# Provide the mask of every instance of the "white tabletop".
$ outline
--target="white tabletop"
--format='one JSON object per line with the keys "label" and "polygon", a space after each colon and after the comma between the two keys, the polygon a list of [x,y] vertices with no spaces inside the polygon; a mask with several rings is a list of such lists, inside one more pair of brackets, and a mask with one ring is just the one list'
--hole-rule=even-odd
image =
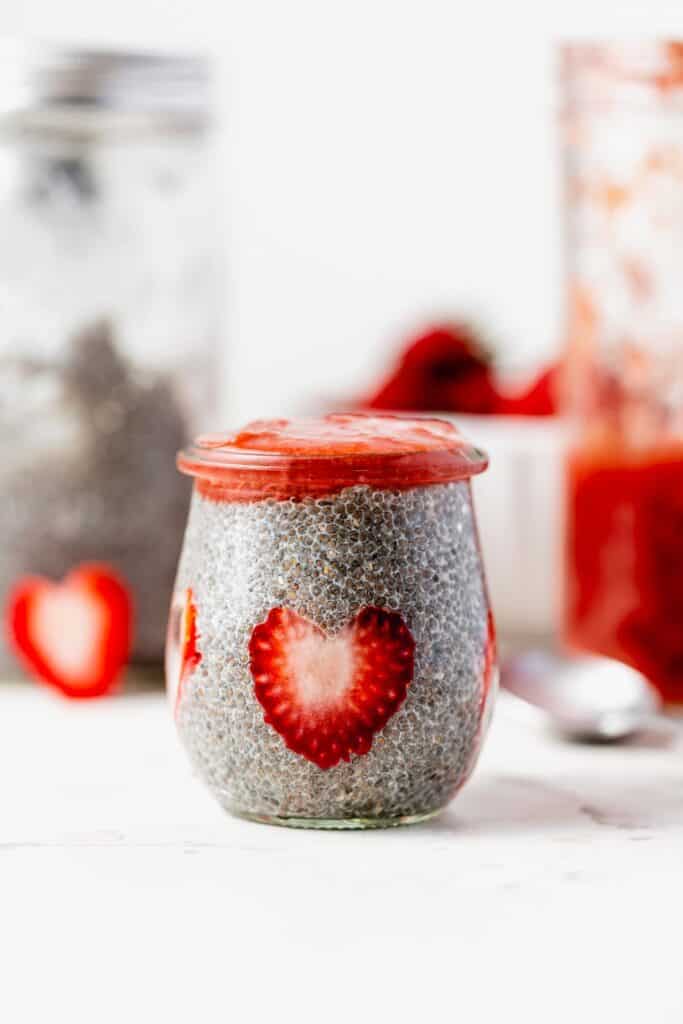
{"label": "white tabletop", "polygon": [[367,833],[327,833],[281,829],[238,821],[226,816],[189,772],[161,693],[145,692],[81,704],[65,702],[39,686],[0,684],[0,764],[3,776],[0,833],[0,1016],[10,1024],[25,1021],[242,1021],[495,1020],[500,1013],[512,1021],[676,1021],[683,1019],[683,744],[662,746],[653,740],[629,747],[601,748],[568,745],[511,718],[501,703],[479,768],[465,790],[438,820],[409,828]]}

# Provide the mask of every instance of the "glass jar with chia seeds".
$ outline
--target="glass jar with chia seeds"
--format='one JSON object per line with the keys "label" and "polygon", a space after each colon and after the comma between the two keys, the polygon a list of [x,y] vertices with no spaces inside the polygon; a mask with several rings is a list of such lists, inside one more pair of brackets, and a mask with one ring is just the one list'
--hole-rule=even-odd
{"label": "glass jar with chia seeds", "polygon": [[210,74],[204,59],[65,50],[42,46],[0,46],[0,276],[0,423],[6,451],[0,469],[0,540],[0,597],[25,572],[59,577],[82,561],[110,562],[130,586],[136,606],[135,655],[146,660],[162,658],[167,611],[190,492],[173,468],[173,453],[202,426],[200,416],[210,415],[211,381],[215,379],[217,230],[209,104]]}
{"label": "glass jar with chia seeds", "polygon": [[256,820],[289,825],[335,828],[384,826],[422,820],[442,808],[471,774],[485,733],[496,684],[494,635],[472,505],[470,477],[486,469],[485,455],[465,442],[452,425],[436,420],[360,415],[333,415],[319,421],[257,421],[236,434],[204,436],[179,455],[179,468],[194,478],[194,492],[170,617],[167,646],[167,684],[180,736],[196,770],[226,810]]}

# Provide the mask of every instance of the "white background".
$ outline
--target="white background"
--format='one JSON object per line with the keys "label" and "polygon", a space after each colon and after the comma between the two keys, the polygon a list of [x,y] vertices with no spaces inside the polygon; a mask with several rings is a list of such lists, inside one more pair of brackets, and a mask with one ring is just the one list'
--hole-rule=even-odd
{"label": "white background", "polygon": [[267,827],[229,818],[189,770],[161,694],[132,693],[126,698],[66,703],[43,686],[13,686],[3,679],[0,691],[0,766],[3,782],[0,821],[0,1020],[8,1024],[682,1024],[683,988],[680,965],[681,865],[683,861],[683,736],[671,745],[652,735],[631,746],[609,747],[560,743],[500,701],[481,763],[463,791],[440,817],[419,827],[339,834]]}
{"label": "white background", "polygon": [[683,10],[676,0],[621,2],[614,0],[517,0],[510,2],[441,0],[123,0],[108,4],[82,0],[23,0],[19,5],[3,0],[0,30],[54,39],[141,47],[206,48],[221,58],[220,93],[228,249],[226,284],[229,420],[288,411],[328,396],[349,395],[369,384],[406,331],[433,315],[465,313],[477,317],[508,362],[529,362],[557,349],[562,333],[559,170],[555,126],[554,41],[565,35],[683,34]]}
{"label": "white background", "polygon": [[[225,819],[185,768],[160,698],[141,696],[95,708],[54,705],[43,691],[17,688],[4,695],[0,726],[3,786],[0,819],[0,1016],[5,1022],[272,1021],[530,1021],[680,1024],[683,1001],[680,976],[681,780],[680,748],[579,749],[514,729],[499,715],[480,770],[447,816],[424,830],[334,837],[260,828]],[[0,30],[66,40],[130,46],[208,47],[221,57],[228,254],[226,284],[230,419],[289,410],[324,394],[349,393],[369,379],[401,332],[430,314],[466,311],[479,316],[510,361],[538,357],[561,343],[559,183],[554,130],[553,39],[565,34],[683,33],[682,0],[638,2],[523,0],[335,0],[112,0],[0,0]]]}

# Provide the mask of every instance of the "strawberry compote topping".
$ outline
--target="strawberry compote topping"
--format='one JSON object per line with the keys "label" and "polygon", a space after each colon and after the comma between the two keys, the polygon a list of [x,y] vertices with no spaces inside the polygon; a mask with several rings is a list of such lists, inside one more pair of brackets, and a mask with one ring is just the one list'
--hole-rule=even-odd
{"label": "strawberry compote topping", "polygon": [[178,463],[180,470],[198,478],[196,486],[203,495],[214,500],[243,501],[269,498],[282,499],[319,496],[359,484],[390,489],[400,489],[465,479],[484,470],[487,464],[486,456],[467,442],[452,424],[435,419],[355,413],[330,415],[321,419],[259,420],[234,433],[202,435],[193,446],[179,455]]}

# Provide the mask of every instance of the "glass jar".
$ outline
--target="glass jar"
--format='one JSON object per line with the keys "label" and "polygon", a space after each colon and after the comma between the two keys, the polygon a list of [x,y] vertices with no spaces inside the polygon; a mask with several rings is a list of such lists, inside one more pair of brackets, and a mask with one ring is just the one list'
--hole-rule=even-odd
{"label": "glass jar", "polygon": [[329,828],[382,826],[416,821],[438,812],[461,786],[473,768],[488,722],[496,682],[494,636],[474,518],[469,477],[487,467],[484,455],[464,442],[453,426],[434,420],[357,415],[334,415],[318,421],[258,421],[236,434],[204,437],[178,457],[180,469],[194,477],[194,491],[169,624],[166,683],[180,736],[194,767],[223,806],[237,815],[273,823]]}
{"label": "glass jar", "polygon": [[571,303],[569,371],[570,398],[576,426],[568,470],[566,633],[570,645],[623,660],[646,674],[667,701],[683,701],[683,259],[683,43],[626,43],[569,45],[563,52],[567,175],[568,263]]}
{"label": "glass jar", "polygon": [[29,572],[59,577],[83,560],[111,563],[130,586],[135,604],[135,655],[156,660],[162,656],[168,603],[190,494],[172,467],[174,452],[201,427],[201,416],[210,415],[217,339],[217,236],[209,98],[209,69],[202,59],[10,46],[0,52],[0,314],[0,422],[6,453],[0,468],[0,539],[0,600],[17,578]]}

